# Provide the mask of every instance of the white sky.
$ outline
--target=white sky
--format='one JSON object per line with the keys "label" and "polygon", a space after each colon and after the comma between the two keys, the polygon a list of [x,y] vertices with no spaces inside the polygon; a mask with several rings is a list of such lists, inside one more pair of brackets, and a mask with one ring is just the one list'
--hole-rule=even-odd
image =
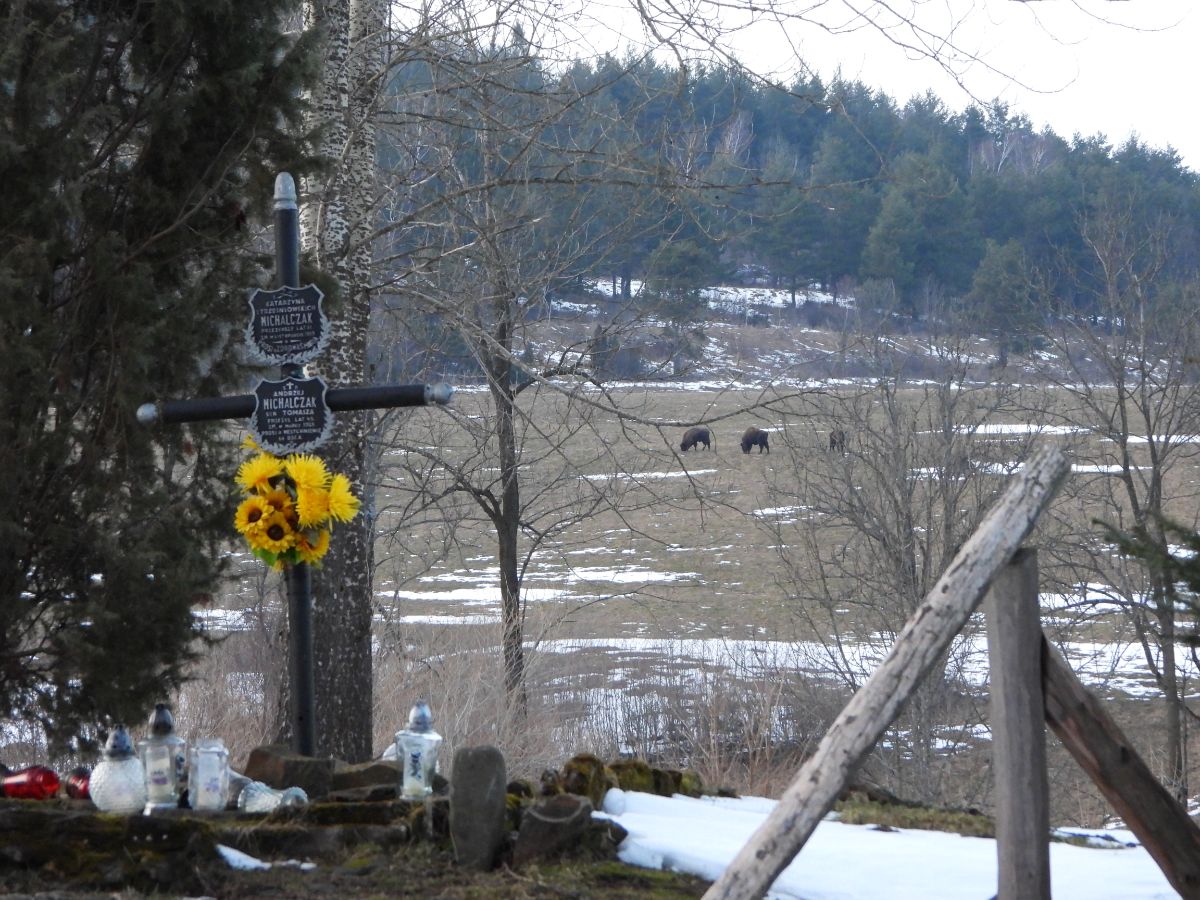
{"label": "white sky", "polygon": [[[969,3],[950,0],[937,6],[976,9],[960,26],[958,42],[965,49],[978,54],[986,65],[968,64],[961,67],[961,82],[983,101],[998,96],[1029,116],[1037,128],[1045,124],[1062,136],[1104,134],[1116,146],[1133,133],[1150,146],[1175,148],[1190,168],[1200,171],[1200,127],[1193,100],[1200,68],[1200,10],[1194,0],[1101,0]],[[970,97],[930,60],[912,61],[877,33],[862,32],[806,42],[803,47],[823,75],[835,70],[884,89],[901,102],[930,87],[954,109],[962,108]],[[932,32],[944,17],[930,14]],[[1105,15],[1112,23],[1095,18]]]}
{"label": "white sky", "polygon": [[[757,0],[757,10],[774,9],[725,39],[738,59],[758,72],[786,79],[803,66],[827,79],[840,69],[843,76],[883,89],[900,103],[930,88],[956,111],[972,100],[1004,99],[1013,111],[1027,113],[1037,129],[1047,125],[1064,138],[1101,133],[1116,147],[1133,133],[1150,146],[1175,148],[1189,167],[1200,172],[1200,128],[1193,101],[1200,64],[1200,2],[1185,0],[888,0]],[[573,25],[598,49],[605,49],[601,30],[644,46],[655,42],[631,16],[625,0],[592,0]],[[686,13],[695,22],[737,24],[732,8],[750,6],[750,0],[639,0],[646,8]],[[920,45],[945,55],[958,80],[912,48]],[[691,46],[701,46],[703,25],[692,27]],[[852,12],[852,7],[873,16],[874,26]],[[953,47],[937,42],[950,35]]]}

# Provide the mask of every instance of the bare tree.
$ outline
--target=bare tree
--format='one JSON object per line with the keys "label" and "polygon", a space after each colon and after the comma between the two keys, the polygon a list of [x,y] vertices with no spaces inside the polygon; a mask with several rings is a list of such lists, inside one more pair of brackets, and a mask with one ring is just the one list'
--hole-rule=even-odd
{"label": "bare tree", "polygon": [[[386,286],[407,327],[391,330],[413,344],[424,344],[421,323],[437,323],[435,333],[458,350],[467,372],[482,379],[487,403],[465,402],[477,415],[455,417],[457,437],[443,433],[435,448],[408,447],[404,481],[421,495],[407,501],[409,510],[440,503],[450,518],[468,515],[454,500],[465,496],[495,534],[503,624],[504,681],[509,698],[518,709],[526,706],[523,577],[538,553],[543,553],[573,524],[619,505],[617,482],[601,476],[615,466],[609,446],[593,436],[598,412],[637,419],[637,408],[622,409],[602,385],[607,347],[646,323],[616,308],[605,321],[585,324],[566,342],[537,342],[537,323],[553,318],[553,296],[585,260],[601,260],[606,246],[670,180],[620,153],[605,131],[619,123],[606,120],[570,82],[558,86],[533,54],[528,31],[472,24],[437,42],[436,54],[401,71],[405,89],[392,100],[386,131],[403,177],[397,188],[391,244],[396,271]],[[621,216],[601,217],[598,205],[612,212],[611,194],[626,189],[629,202]]]}
{"label": "bare tree", "polygon": [[[865,372],[859,383],[809,399],[798,408],[786,447],[801,478],[788,477],[773,486],[772,507],[789,511],[789,516],[763,518],[779,550],[781,590],[785,593],[801,637],[823,645],[824,667],[848,689],[857,689],[988,508],[1007,475],[1025,455],[1029,438],[996,442],[988,427],[1017,406],[1017,389],[979,379],[987,370],[974,342],[961,334],[943,333],[905,343],[871,328],[848,337],[847,352]],[[960,803],[980,799],[966,792],[986,790],[986,780],[953,786],[962,793],[951,796],[952,749],[969,746],[969,727],[980,723],[980,713],[961,669],[969,647],[959,642],[946,659],[942,678],[930,678],[889,733],[887,745],[871,757],[866,770],[898,793],[930,801]]]}
{"label": "bare tree", "polygon": [[1179,615],[1168,573],[1152,559],[1122,557],[1098,521],[1121,532],[1139,531],[1165,555],[1169,546],[1162,525],[1165,516],[1195,527],[1196,490],[1180,472],[1196,459],[1195,434],[1200,433],[1200,386],[1194,353],[1200,334],[1195,275],[1182,283],[1168,272],[1170,223],[1137,221],[1133,198],[1101,197],[1082,227],[1091,264],[1070,269],[1077,288],[1092,301],[1088,315],[1065,310],[1045,336],[1062,369],[1046,366],[1045,375],[1060,397],[1051,421],[1076,430],[1077,475],[1064,492],[1059,527],[1073,535],[1058,560],[1059,576],[1067,592],[1089,584],[1078,601],[1099,615],[1114,603],[1121,608],[1165,701],[1162,753],[1165,783],[1181,798],[1187,794],[1185,739],[1186,706],[1177,641]]}

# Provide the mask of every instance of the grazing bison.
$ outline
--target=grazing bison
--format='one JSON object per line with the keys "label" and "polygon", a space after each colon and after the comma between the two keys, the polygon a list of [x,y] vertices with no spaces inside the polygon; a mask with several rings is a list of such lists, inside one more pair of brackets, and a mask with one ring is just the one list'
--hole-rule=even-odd
{"label": "grazing bison", "polygon": [[839,428],[831,430],[829,437],[829,452],[847,453],[847,434],[845,430]]}
{"label": "grazing bison", "polygon": [[768,432],[752,425],[744,433],[741,439],[741,446],[743,453],[749,453],[752,447],[758,445],[760,454],[765,450],[769,454]]}
{"label": "grazing bison", "polygon": [[706,450],[710,449],[711,436],[710,431],[707,427],[700,426],[696,426],[688,429],[684,434],[680,447],[681,451],[685,452],[702,443]]}

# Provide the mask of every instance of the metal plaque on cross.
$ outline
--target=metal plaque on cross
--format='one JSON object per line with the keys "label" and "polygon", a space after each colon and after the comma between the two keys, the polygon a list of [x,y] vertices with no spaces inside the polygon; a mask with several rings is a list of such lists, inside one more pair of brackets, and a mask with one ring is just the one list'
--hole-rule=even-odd
{"label": "metal plaque on cross", "polygon": [[257,443],[268,452],[278,455],[310,451],[324,444],[332,434],[333,416],[326,402],[327,384],[320,377],[302,378],[289,377],[281,380],[261,380],[254,391],[255,407],[250,419],[250,429]]}
{"label": "metal plaque on cross", "polygon": [[263,362],[276,365],[301,364],[315,358],[325,347],[329,338],[330,324],[322,308],[323,294],[316,285],[311,284],[301,287],[281,287],[274,290],[255,289],[248,298],[252,316],[246,330],[246,338],[250,347]]}

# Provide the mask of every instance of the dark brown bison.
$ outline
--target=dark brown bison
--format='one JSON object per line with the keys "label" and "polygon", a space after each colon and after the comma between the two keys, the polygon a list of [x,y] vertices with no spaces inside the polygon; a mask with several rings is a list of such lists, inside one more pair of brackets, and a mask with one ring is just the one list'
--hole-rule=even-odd
{"label": "dark brown bison", "polygon": [[760,454],[764,451],[770,452],[768,437],[768,432],[752,425],[744,433],[741,439],[741,446],[743,453],[749,453],[752,447],[758,445]]}
{"label": "dark brown bison", "polygon": [[845,454],[847,451],[847,432],[843,429],[838,428],[831,430],[829,437],[829,451]]}
{"label": "dark brown bison", "polygon": [[681,451],[685,452],[702,443],[706,450],[710,449],[711,437],[710,431],[707,427],[699,426],[695,426],[688,429],[684,434],[680,447]]}

